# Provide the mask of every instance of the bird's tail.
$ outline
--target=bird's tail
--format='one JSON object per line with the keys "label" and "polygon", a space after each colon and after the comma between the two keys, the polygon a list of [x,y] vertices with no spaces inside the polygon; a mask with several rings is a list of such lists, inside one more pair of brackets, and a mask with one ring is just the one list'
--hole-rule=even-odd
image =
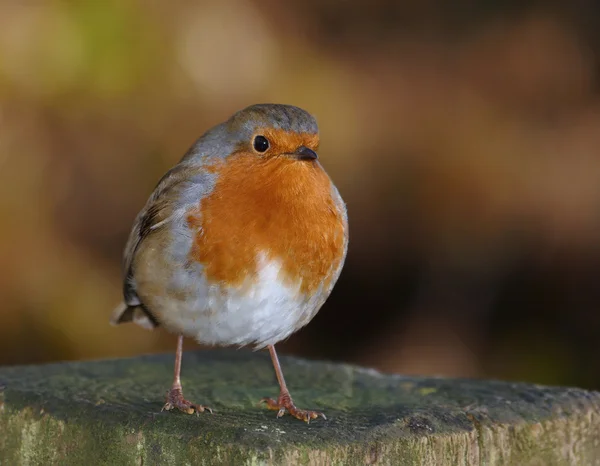
{"label": "bird's tail", "polygon": [[111,325],[118,325],[122,323],[132,322],[148,330],[152,330],[158,326],[158,322],[156,320],[148,311],[144,309],[143,305],[131,306],[122,301],[113,311],[110,320]]}

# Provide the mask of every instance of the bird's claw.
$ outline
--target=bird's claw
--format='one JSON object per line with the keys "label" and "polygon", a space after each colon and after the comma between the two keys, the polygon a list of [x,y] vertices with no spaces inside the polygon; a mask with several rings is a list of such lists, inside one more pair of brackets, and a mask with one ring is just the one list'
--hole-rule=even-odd
{"label": "bird's claw", "polygon": [[203,405],[200,405],[187,401],[183,396],[181,388],[171,388],[167,394],[166,402],[160,411],[169,411],[175,408],[184,413],[189,414],[197,414],[207,411],[212,414],[213,412],[211,408]]}
{"label": "bird's claw", "polygon": [[271,410],[278,410],[277,418],[281,417],[287,412],[294,417],[307,423],[321,416],[325,421],[327,418],[323,413],[316,411],[299,409],[294,404],[289,394],[282,393],[279,397],[277,401],[267,397],[260,400],[260,403],[266,404],[267,408]]}

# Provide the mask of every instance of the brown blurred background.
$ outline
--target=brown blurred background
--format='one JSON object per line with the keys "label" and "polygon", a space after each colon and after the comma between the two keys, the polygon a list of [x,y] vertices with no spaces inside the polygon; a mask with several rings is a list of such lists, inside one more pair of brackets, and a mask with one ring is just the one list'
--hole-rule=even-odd
{"label": "brown blurred background", "polygon": [[280,347],[286,353],[353,362],[395,372],[516,379],[600,389],[600,3],[589,1],[456,1],[248,0],[208,1],[112,0],[75,2],[0,0],[0,364],[108,357],[174,350],[174,337],[162,331],[148,332],[133,326],[110,327],[107,320],[121,293],[120,256],[134,217],[157,182],[202,132],[246,105],[259,102],[292,103],[315,113],[321,128],[321,159],[348,203],[352,239],[347,264],[333,295],[312,323]]}

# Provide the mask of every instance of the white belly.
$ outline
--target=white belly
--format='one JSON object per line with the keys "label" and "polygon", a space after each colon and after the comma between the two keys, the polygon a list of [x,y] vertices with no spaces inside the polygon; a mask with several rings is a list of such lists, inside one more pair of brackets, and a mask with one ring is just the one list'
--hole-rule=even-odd
{"label": "white belly", "polygon": [[[300,291],[300,283],[291,287],[283,284],[279,277],[281,266],[277,261],[268,261],[263,257],[259,262],[257,277],[241,286],[227,288],[217,285],[208,285],[202,277],[201,265],[197,270],[184,269],[177,272],[167,292],[153,302],[153,309],[162,325],[168,329],[195,339],[201,344],[216,345],[255,345],[260,348],[281,341],[309,322],[326,299],[328,292],[319,291],[312,297],[304,296]],[[184,296],[179,290],[187,290]]]}

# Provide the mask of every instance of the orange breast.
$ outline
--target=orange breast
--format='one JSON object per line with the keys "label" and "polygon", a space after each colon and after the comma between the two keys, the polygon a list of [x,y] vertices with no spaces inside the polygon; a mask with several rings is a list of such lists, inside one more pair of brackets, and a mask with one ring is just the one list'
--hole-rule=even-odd
{"label": "orange breast", "polygon": [[239,285],[257,272],[258,261],[261,254],[282,264],[280,279],[291,286],[300,283],[302,293],[310,295],[322,285],[329,285],[343,258],[345,247],[345,219],[331,195],[331,181],[319,164],[294,160],[284,156],[265,159],[242,153],[233,156],[225,163],[214,166],[218,177],[212,193],[201,201],[197,211],[189,214],[187,219],[191,228],[197,232],[191,253],[194,260],[203,263],[208,282],[221,282],[232,286]]}

